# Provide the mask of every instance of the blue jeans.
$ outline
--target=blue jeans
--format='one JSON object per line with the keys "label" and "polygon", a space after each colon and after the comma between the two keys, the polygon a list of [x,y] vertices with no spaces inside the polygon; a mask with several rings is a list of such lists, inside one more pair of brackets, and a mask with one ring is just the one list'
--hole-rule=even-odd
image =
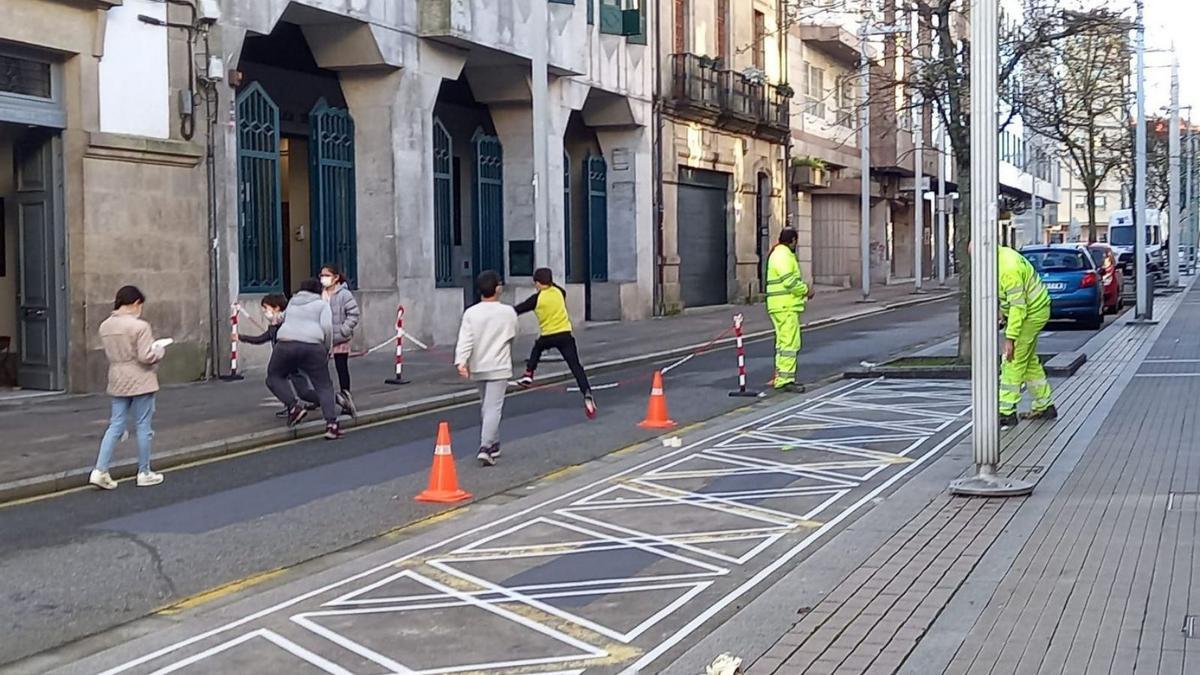
{"label": "blue jeans", "polygon": [[109,425],[102,439],[95,469],[102,471],[108,471],[114,449],[125,431],[128,417],[132,417],[139,453],[139,473],[150,472],[150,462],[151,442],[153,434],[151,423],[155,408],[155,393],[132,397],[113,397],[111,404],[111,415]]}

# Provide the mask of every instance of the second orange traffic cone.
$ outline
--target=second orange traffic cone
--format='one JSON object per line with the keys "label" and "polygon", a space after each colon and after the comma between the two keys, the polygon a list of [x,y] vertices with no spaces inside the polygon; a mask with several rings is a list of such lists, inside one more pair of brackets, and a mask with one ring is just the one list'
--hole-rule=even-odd
{"label": "second orange traffic cone", "polygon": [[676,427],[677,423],[669,418],[667,403],[664,391],[662,373],[656,370],[653,376],[652,387],[647,409],[646,418],[638,424],[639,427],[649,429],[668,429]]}
{"label": "second orange traffic cone", "polygon": [[452,503],[472,498],[471,494],[459,488],[452,450],[449,424],[442,421],[439,425],[434,454],[434,458],[427,489],[416,496],[416,501],[442,503]]}

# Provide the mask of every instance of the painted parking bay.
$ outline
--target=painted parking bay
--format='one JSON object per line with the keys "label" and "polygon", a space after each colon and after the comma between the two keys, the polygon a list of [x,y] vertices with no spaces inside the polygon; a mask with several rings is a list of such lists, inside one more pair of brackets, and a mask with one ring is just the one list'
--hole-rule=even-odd
{"label": "painted parking bay", "polygon": [[550,489],[515,502],[509,514],[489,520],[486,512],[466,517],[477,526],[416,551],[411,543],[397,544],[383,562],[363,571],[334,571],[278,589],[256,604],[253,599],[192,619],[167,639],[143,639],[67,670],[116,673],[222,672],[429,673],[484,672],[593,673],[659,670],[672,656],[766,585],[773,575],[825,539],[839,524],[958,440],[969,424],[969,390],[965,383],[874,380],[845,384],[781,409],[753,412],[733,425],[675,450],[660,448],[638,455],[646,460],[623,470],[613,462],[592,464],[582,485],[564,493]]}

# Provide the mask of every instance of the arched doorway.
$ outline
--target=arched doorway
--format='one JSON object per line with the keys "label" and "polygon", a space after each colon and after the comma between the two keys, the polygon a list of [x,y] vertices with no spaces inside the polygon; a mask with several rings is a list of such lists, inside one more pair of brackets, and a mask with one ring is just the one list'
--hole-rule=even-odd
{"label": "arched doorway", "polygon": [[247,37],[238,66],[244,77],[236,99],[238,158],[239,275],[242,293],[293,292],[303,278],[315,276],[322,264],[336,262],[354,285],[357,279],[354,124],[335,73],[319,67],[299,26],[281,21],[269,35]]}
{"label": "arched doorway", "polygon": [[434,262],[435,283],[439,287],[460,287],[464,289],[464,302],[471,305],[477,298],[474,279],[481,271],[491,269],[504,274],[503,149],[486,105],[477,102],[465,77],[442,82],[433,116],[434,204],[435,253]]}

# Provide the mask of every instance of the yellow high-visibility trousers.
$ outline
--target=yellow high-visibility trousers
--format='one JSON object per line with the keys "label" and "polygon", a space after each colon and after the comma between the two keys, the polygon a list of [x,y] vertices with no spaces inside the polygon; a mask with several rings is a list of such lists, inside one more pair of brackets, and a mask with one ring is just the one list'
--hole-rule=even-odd
{"label": "yellow high-visibility trousers", "polygon": [[780,388],[795,382],[797,366],[797,359],[801,346],[800,313],[792,311],[770,313],[769,315],[774,327],[775,335],[775,373],[774,388]]}
{"label": "yellow high-visibility trousers", "polygon": [[1020,334],[1015,341],[1013,360],[1002,362],[999,403],[999,412],[1006,415],[1015,414],[1022,397],[1022,384],[1028,390],[1033,398],[1032,411],[1036,413],[1044,411],[1053,405],[1052,393],[1045,371],[1037,354],[1038,336],[1049,320],[1049,308],[1030,313],[1022,325]]}

